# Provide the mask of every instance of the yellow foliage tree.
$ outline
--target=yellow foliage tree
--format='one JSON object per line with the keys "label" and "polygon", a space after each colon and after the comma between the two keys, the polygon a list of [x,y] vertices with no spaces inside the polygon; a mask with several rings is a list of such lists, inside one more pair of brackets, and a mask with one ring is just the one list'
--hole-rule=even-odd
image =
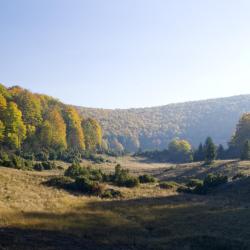
{"label": "yellow foliage tree", "polygon": [[97,121],[91,118],[87,119],[82,121],[82,126],[84,133],[85,137],[85,141],[86,149],[92,151],[96,149],[97,147],[101,147],[102,143],[102,131],[101,127]]}
{"label": "yellow foliage tree", "polygon": [[66,122],[67,130],[67,139],[68,147],[73,149],[76,150],[83,150],[85,149],[84,134],[81,125],[81,120],[79,115],[75,108],[70,106],[66,106],[64,112],[64,117]]}
{"label": "yellow foliage tree", "polygon": [[52,148],[56,150],[61,151],[65,150],[67,148],[66,135],[66,125],[58,108],[55,107],[49,111],[46,119],[43,123],[40,130],[40,139],[42,147],[44,147],[48,149]]}
{"label": "yellow foliage tree", "polygon": [[17,104],[13,102],[9,102],[5,114],[5,124],[6,128],[5,130],[6,142],[12,147],[20,149],[22,143],[26,137],[26,127],[22,119],[22,113],[18,108]]}

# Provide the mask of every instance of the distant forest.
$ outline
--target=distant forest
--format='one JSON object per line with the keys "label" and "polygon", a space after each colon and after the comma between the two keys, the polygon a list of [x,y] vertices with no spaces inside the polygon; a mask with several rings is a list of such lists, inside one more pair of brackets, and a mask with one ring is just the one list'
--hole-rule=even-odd
{"label": "distant forest", "polygon": [[76,107],[84,117],[93,117],[100,122],[104,133],[104,140],[111,149],[118,151],[122,151],[135,152],[139,150],[162,150],[166,148],[169,143],[174,139],[184,139],[189,141],[193,147],[198,147],[199,143],[202,142],[210,135],[213,139],[215,144],[221,144],[225,146],[231,139],[238,121],[242,114],[250,111],[250,95],[244,95],[225,98],[221,98],[201,101],[189,102],[149,108],[125,109],[118,109],[114,110]]}

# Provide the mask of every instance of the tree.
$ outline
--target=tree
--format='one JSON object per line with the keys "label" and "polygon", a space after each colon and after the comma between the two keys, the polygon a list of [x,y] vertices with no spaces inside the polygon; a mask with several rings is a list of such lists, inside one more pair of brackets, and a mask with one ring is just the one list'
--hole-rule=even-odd
{"label": "tree", "polygon": [[67,147],[66,136],[66,125],[58,108],[55,107],[49,111],[46,118],[41,127],[39,135],[40,137],[40,142],[43,148],[49,149],[53,149],[59,152],[60,152],[64,151]]}
{"label": "tree", "polygon": [[194,161],[204,161],[205,159],[204,149],[202,143],[200,143],[198,149],[195,151],[194,156]]}
{"label": "tree", "polygon": [[171,142],[170,143],[168,147],[169,159],[171,161],[180,163],[185,162],[189,162],[193,160],[192,153],[192,148],[189,142],[185,140],[178,140],[176,139]]}
{"label": "tree", "polygon": [[4,139],[5,127],[2,121],[0,119],[0,143],[3,142]]}
{"label": "tree", "polygon": [[7,106],[7,102],[5,98],[1,93],[0,96],[0,119],[3,120],[4,118],[5,113]]}
{"label": "tree", "polygon": [[6,128],[5,131],[6,141],[11,147],[19,149],[20,148],[22,143],[26,137],[26,128],[24,123],[23,122],[22,117],[22,113],[14,102],[9,102],[5,114],[5,124]]}
{"label": "tree", "polygon": [[216,147],[211,137],[209,137],[206,139],[205,146],[205,159],[206,163],[210,164],[211,163],[216,159]]}
{"label": "tree", "polygon": [[67,139],[68,147],[71,148],[75,150],[84,150],[85,148],[85,143],[83,130],[81,126],[81,120],[78,113],[77,113],[76,109],[70,106],[66,106],[64,110],[64,118],[66,123],[67,131]]}
{"label": "tree", "polygon": [[246,140],[243,147],[241,154],[241,159],[244,160],[250,160],[250,140]]}
{"label": "tree", "polygon": [[237,125],[236,130],[229,145],[231,150],[232,151],[236,152],[237,155],[237,152],[239,157],[242,151],[246,140],[250,140],[250,113],[245,113],[247,114],[243,114],[243,115],[240,119]]}
{"label": "tree", "polygon": [[82,121],[82,126],[85,138],[85,141],[86,149],[90,151],[94,151],[98,146],[100,148],[102,145],[102,131],[101,127],[97,121],[91,118],[89,118],[87,119]]}
{"label": "tree", "polygon": [[37,96],[26,90],[24,90],[17,93],[14,98],[23,115],[23,119],[26,125],[31,125],[35,127],[42,123],[41,104],[39,98],[37,98]]}
{"label": "tree", "polygon": [[220,159],[225,159],[226,157],[226,151],[223,146],[223,145],[220,144],[218,148],[217,149],[217,158]]}

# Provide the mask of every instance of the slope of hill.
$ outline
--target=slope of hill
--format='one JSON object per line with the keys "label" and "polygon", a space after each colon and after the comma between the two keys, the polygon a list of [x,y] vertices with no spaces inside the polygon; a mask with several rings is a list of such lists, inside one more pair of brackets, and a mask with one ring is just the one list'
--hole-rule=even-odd
{"label": "slope of hill", "polygon": [[250,95],[237,96],[199,101],[189,102],[149,108],[125,109],[110,110],[78,107],[78,110],[86,117],[92,116],[99,120],[104,130],[105,135],[108,141],[111,146],[121,148],[121,144],[127,151],[135,151],[140,148],[144,150],[157,149],[162,149],[166,147],[170,140],[176,137],[189,140],[193,146],[196,146],[208,136],[212,136],[216,143],[226,144],[230,139],[235,128],[237,121],[243,113],[250,111]]}

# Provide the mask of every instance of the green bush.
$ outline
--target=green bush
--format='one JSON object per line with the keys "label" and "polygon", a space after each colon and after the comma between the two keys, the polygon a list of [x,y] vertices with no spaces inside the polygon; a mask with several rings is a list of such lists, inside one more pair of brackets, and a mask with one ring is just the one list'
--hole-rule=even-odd
{"label": "green bush", "polygon": [[139,176],[139,182],[142,183],[155,183],[157,181],[156,178],[155,178],[151,175],[146,174],[144,175]]}
{"label": "green bush", "polygon": [[115,172],[111,179],[116,185],[124,187],[135,187],[139,185],[139,179],[136,177],[129,175],[129,171],[121,168],[121,165],[118,164],[115,168]]}
{"label": "green bush", "polygon": [[68,190],[73,190],[74,188],[74,179],[73,181],[70,177],[62,176],[60,177],[55,177],[50,179],[49,181],[45,182],[46,185],[55,187],[60,188],[62,188]]}
{"label": "green bush", "polygon": [[211,188],[216,187],[220,185],[224,184],[228,182],[228,177],[223,175],[217,174],[208,174],[204,180],[204,182],[203,186],[207,188]]}
{"label": "green bush", "polygon": [[188,183],[187,182],[187,187],[194,188],[198,186],[203,185],[203,181],[199,179],[190,179]]}
{"label": "green bush", "polygon": [[83,193],[86,194],[92,195],[101,196],[104,191],[104,189],[102,185],[98,182],[89,180],[88,178],[84,177],[77,177],[75,181],[75,190]]}
{"label": "green bush", "polygon": [[236,180],[240,179],[248,177],[247,176],[247,175],[243,173],[238,173],[232,177],[232,180]]}
{"label": "green bush", "polygon": [[224,175],[218,174],[208,174],[205,178],[203,182],[197,183],[197,184],[193,189],[189,188],[190,189],[185,191],[190,192],[197,194],[206,194],[213,189],[219,186],[227,183],[228,181],[228,177]]}
{"label": "green bush", "polygon": [[112,189],[108,189],[104,191],[101,196],[103,198],[110,199],[117,198],[121,198],[122,196],[121,192],[117,190]]}
{"label": "green bush", "polygon": [[162,189],[174,189],[180,186],[179,184],[173,181],[162,181],[164,182],[160,182],[159,187]]}
{"label": "green bush", "polygon": [[18,169],[25,170],[32,170],[33,168],[33,163],[32,161],[26,160],[21,157],[14,154],[10,155],[3,153],[1,156],[1,165],[6,167]]}
{"label": "green bush", "polygon": [[65,176],[66,176],[70,177],[74,179],[83,175],[88,175],[88,173],[87,169],[80,166],[81,165],[77,163],[73,163],[65,172]]}

